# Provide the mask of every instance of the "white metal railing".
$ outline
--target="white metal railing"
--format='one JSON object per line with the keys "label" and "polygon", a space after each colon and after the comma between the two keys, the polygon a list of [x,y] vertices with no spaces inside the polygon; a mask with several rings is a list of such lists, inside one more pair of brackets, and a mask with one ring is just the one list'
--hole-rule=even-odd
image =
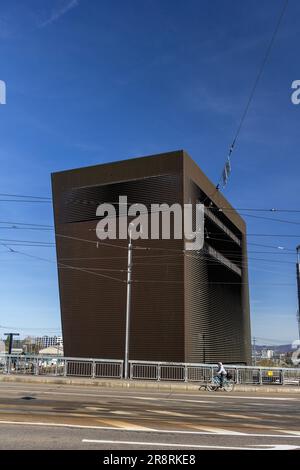
{"label": "white metal railing", "polygon": [[123,376],[123,360],[96,359],[76,358],[53,356],[38,356],[16,355],[6,355],[2,354],[0,357],[0,373],[5,374],[36,375],[59,376],[71,376],[95,378],[117,378],[121,379]]}
{"label": "white metal railing", "polygon": [[[211,364],[179,363],[156,362],[146,361],[129,361],[130,365],[130,378],[137,380],[175,381],[182,382],[205,382],[211,380],[215,374],[217,369],[217,365]],[[300,386],[300,368],[285,368],[275,367],[271,368],[265,367],[257,367],[237,365],[225,365],[227,371],[230,372],[235,383],[240,384],[265,385],[271,384],[282,385],[296,385]]]}
{"label": "white metal railing", "polygon": [[[110,378],[123,379],[123,360],[96,359],[90,358],[77,358],[54,356],[42,356],[12,355],[0,354],[0,374],[15,375],[59,376],[66,377],[71,376],[91,378]],[[129,360],[130,380],[144,380],[198,383],[210,381],[216,373],[217,366],[214,364],[162,362],[150,361],[137,361]],[[271,384],[276,385],[295,385],[300,386],[300,368],[284,368],[276,367],[270,368],[266,367],[235,365],[224,365],[232,376],[235,383],[240,384],[263,385]]]}

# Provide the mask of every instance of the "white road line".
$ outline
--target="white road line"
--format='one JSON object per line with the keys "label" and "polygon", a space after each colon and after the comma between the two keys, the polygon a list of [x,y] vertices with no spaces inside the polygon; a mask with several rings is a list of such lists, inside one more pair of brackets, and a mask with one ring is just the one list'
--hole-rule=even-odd
{"label": "white road line", "polygon": [[180,448],[187,448],[192,449],[196,448],[209,449],[215,449],[238,450],[262,450],[262,447],[266,449],[263,450],[291,450],[298,449],[298,446],[290,445],[255,445],[252,447],[238,447],[228,446],[206,445],[180,444],[176,443],[147,442],[133,441],[124,441],[116,440],[118,441],[108,440],[100,440],[86,439],[82,439],[82,443],[89,443],[112,444],[123,444],[127,445],[150,446],[156,446]]}
{"label": "white road line", "polygon": [[286,433],[288,433],[292,435],[300,436],[300,431],[293,431],[285,430],[281,430],[281,432]]}
{"label": "white road line", "polygon": [[195,415],[193,414],[187,414],[173,411],[159,410],[144,410],[147,412],[152,413],[169,416],[182,417],[186,417],[184,418],[191,417],[195,417]]}
{"label": "white road line", "polygon": [[[258,417],[254,416],[246,415],[235,413],[219,412],[218,414],[222,416],[228,417],[231,418],[237,418],[249,420],[254,420],[261,421],[262,418],[260,416]],[[260,414],[262,414],[261,412]],[[269,413],[268,415],[270,415]],[[279,416],[281,416],[280,414]]]}
{"label": "white road line", "polygon": [[115,420],[117,419],[102,419],[98,421],[110,425],[114,424],[113,425],[115,426],[112,426],[114,430],[118,429],[121,431],[125,429],[131,431],[136,431],[147,432],[154,431],[153,429],[148,427],[133,423],[129,423],[125,421]]}
{"label": "white road line", "polygon": [[[219,428],[208,426],[195,426],[194,425],[194,429],[198,429],[204,431],[206,431],[211,434],[225,435],[228,436],[237,436],[242,435],[243,437],[244,433],[243,432],[231,431],[223,428]],[[189,425],[189,427],[193,427],[192,425]]]}
{"label": "white road line", "polygon": [[[68,395],[89,397],[118,398],[130,397],[134,399],[149,400],[175,400],[188,401],[188,399],[171,398],[163,396],[166,394],[171,394],[180,397],[185,397],[206,398],[208,403],[213,403],[214,399],[239,399],[258,400],[281,401],[293,401],[298,400],[298,398],[292,397],[273,397],[251,396],[220,394],[215,393],[212,400],[210,399],[208,394],[189,394],[177,393],[173,391],[158,391],[160,392],[153,391],[151,394],[159,395],[157,397],[135,396],[128,394],[131,390],[129,389],[122,395],[101,394],[70,392],[46,391],[41,388],[38,388],[29,390],[19,389],[15,387],[9,389],[4,386],[2,389],[0,387],[0,393],[6,391],[29,393],[39,393],[52,395]],[[61,388],[65,384],[47,384],[53,387],[57,386]],[[1,387],[8,382],[1,382]],[[31,385],[35,386],[38,384],[33,384]]]}
{"label": "white road line", "polygon": [[[163,401],[161,400],[169,401],[190,402],[212,404],[216,402],[212,400],[196,400],[176,398],[162,397],[132,396],[134,395],[113,395],[97,394],[87,393],[87,394],[72,392],[60,392],[52,391],[34,390],[36,391],[30,390],[20,390],[14,389],[10,390],[6,389],[4,390],[9,392],[11,391],[21,393],[35,394],[35,396],[38,394],[46,395],[50,395],[75,396],[79,396],[87,398],[87,397],[106,398],[116,398],[121,399],[128,398],[147,401]],[[0,388],[0,393],[5,391]]]}
{"label": "white road line", "polygon": [[[234,399],[232,400],[239,399],[257,400],[286,401],[297,401],[300,399],[297,397],[272,397],[252,396],[248,396],[238,395],[230,394],[232,395],[226,394],[226,395],[222,393],[218,394],[218,392],[213,393],[213,395],[198,393],[200,394],[179,394],[173,392],[169,392],[170,395],[181,397],[195,397],[204,398],[208,399],[211,396],[213,400],[216,399]],[[158,399],[167,399],[169,398],[162,397],[158,397]],[[171,398],[173,400],[177,398]],[[210,398],[208,402],[211,402]]]}
{"label": "white road line", "polygon": [[[216,436],[231,436],[235,435],[239,437],[245,437],[249,438],[254,437],[286,438],[300,439],[300,435],[274,434],[250,433],[244,433],[235,431],[213,432],[214,431],[209,432],[180,430],[163,429],[155,429],[145,428],[145,430],[139,429],[133,429],[129,426],[120,428],[105,426],[80,425],[74,424],[58,423],[36,422],[16,421],[0,420],[0,424],[11,425],[16,425],[48,427],[54,427],[86,429],[116,431],[121,432],[123,431],[130,432],[156,433],[163,434],[203,435]],[[293,433],[293,431],[283,431],[286,433],[288,432]]]}
{"label": "white road line", "polygon": [[[298,398],[290,397],[257,397],[255,396],[249,397],[250,396],[222,395],[213,394],[213,399],[205,400],[183,399],[185,398],[174,398],[174,394],[176,397],[176,393],[170,391],[169,394],[173,394],[173,397],[157,396],[159,397],[135,396],[125,393],[122,395],[101,394],[70,392],[47,391],[40,389],[36,390],[32,390],[10,389],[4,388],[1,390],[0,388],[0,393],[6,392],[25,393],[34,394],[70,396],[75,396],[103,398],[116,398],[120,399],[129,398],[148,401],[169,401],[188,402],[203,403],[214,404],[216,399],[240,399],[257,400],[280,401],[293,401],[298,400]],[[189,395],[192,396],[201,398],[202,397],[207,399],[209,395],[198,394],[200,395]],[[187,396],[187,395],[178,394],[178,397]]]}
{"label": "white road line", "polygon": [[108,411],[108,410],[107,406],[106,408],[103,408],[95,406],[85,406],[84,408],[90,411]]}
{"label": "white road line", "polygon": [[135,396],[137,397],[133,397],[133,398],[141,400],[150,400],[159,401],[163,400],[172,401],[185,402],[198,403],[213,404],[216,402],[212,400],[202,400],[186,399],[164,397],[160,398],[155,398],[141,397]]}

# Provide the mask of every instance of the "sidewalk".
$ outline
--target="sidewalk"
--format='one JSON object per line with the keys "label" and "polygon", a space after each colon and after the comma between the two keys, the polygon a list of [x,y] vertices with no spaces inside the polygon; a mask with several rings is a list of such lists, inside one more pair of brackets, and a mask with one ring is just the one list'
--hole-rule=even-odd
{"label": "sidewalk", "polygon": [[[80,386],[91,386],[104,388],[123,389],[143,389],[147,390],[152,389],[158,391],[173,391],[192,392],[199,391],[200,383],[187,383],[160,381],[131,380],[109,379],[96,379],[72,377],[62,377],[14,375],[0,375],[0,382],[5,382],[41,384],[77,385]],[[300,393],[300,386],[262,385],[263,386],[252,385],[235,385],[234,392],[247,392],[270,393],[279,393],[283,394],[292,393]]]}

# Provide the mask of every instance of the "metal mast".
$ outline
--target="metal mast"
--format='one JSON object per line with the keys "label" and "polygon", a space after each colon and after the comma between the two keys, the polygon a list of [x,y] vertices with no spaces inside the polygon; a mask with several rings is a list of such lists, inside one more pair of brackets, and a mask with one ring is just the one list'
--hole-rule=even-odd
{"label": "metal mast", "polygon": [[297,257],[296,272],[297,279],[298,297],[298,307],[297,318],[298,328],[299,340],[300,338],[300,245],[298,245],[296,249],[297,253]]}

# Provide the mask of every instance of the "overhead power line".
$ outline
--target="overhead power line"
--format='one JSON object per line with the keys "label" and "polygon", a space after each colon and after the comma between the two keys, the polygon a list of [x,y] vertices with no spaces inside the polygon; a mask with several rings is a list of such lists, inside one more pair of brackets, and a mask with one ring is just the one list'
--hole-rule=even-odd
{"label": "overhead power line", "polygon": [[29,226],[34,227],[49,228],[53,229],[54,228],[53,225],[38,224],[34,223],[26,223],[18,222],[4,221],[0,221],[0,224],[5,224],[15,226]]}
{"label": "overhead power line", "polygon": [[260,216],[259,215],[247,214],[240,213],[240,215],[249,217],[253,218],[260,219],[268,220],[273,222],[277,222],[291,224],[300,225],[300,222],[284,219],[274,219],[270,217]]}
{"label": "overhead power line", "polygon": [[10,202],[27,203],[49,203],[52,201],[50,200],[41,200],[27,199],[29,200],[23,199],[0,199],[0,202]]}
{"label": "overhead power line", "polygon": [[49,197],[36,196],[28,195],[9,194],[5,193],[0,193],[0,197],[13,197],[29,199],[49,200],[51,200],[51,198]]}
{"label": "overhead power line", "polygon": [[[64,263],[57,262],[57,266],[60,268],[61,267],[67,267],[74,270],[81,271],[94,275],[113,280],[116,280],[120,282],[126,282],[124,280],[103,274],[97,273],[78,267],[71,266]],[[55,264],[56,264],[56,261],[47,259],[18,250],[12,249],[9,245],[5,244],[0,241],[1,245],[6,247],[10,253],[15,253],[23,255],[28,257],[31,258],[50,263]]]}
{"label": "overhead power line", "polygon": [[26,243],[43,244],[54,244],[53,242],[29,240],[20,240],[10,239],[0,238],[0,241],[7,242],[18,243],[18,242],[22,243]]}
{"label": "overhead power line", "polygon": [[223,212],[232,211],[234,212],[247,210],[245,211],[264,212],[285,212],[296,213],[300,213],[300,209],[289,209],[269,208],[237,208],[217,207],[210,207],[210,210],[214,210],[218,212]]}
{"label": "overhead power line", "polygon": [[247,236],[264,237],[273,237],[290,238],[300,238],[300,234],[271,234],[253,233],[248,233]]}
{"label": "overhead power line", "polygon": [[257,75],[252,88],[247,102],[239,123],[231,145],[229,152],[229,157],[233,150],[245,120],[249,111],[250,106],[255,94],[258,85],[269,57],[277,35],[285,13],[288,6],[289,0],[285,0],[276,25],[269,44],[261,64]]}
{"label": "overhead power line", "polygon": [[238,126],[229,149],[225,164],[215,189],[211,194],[206,196],[203,203],[209,198],[213,197],[216,192],[219,191],[222,180],[223,180],[223,190],[226,185],[231,172],[231,157],[234,150],[240,133],[248,113],[260,80],[269,57],[278,32],[283,19],[285,13],[288,6],[289,0],[285,0],[282,8],[277,22],[270,41],[264,56],[251,90],[243,112],[242,113]]}
{"label": "overhead power line", "polygon": [[49,332],[61,332],[61,328],[53,328],[35,327],[30,327],[14,326],[10,326],[0,325],[0,329],[10,329],[29,330],[41,330]]}

